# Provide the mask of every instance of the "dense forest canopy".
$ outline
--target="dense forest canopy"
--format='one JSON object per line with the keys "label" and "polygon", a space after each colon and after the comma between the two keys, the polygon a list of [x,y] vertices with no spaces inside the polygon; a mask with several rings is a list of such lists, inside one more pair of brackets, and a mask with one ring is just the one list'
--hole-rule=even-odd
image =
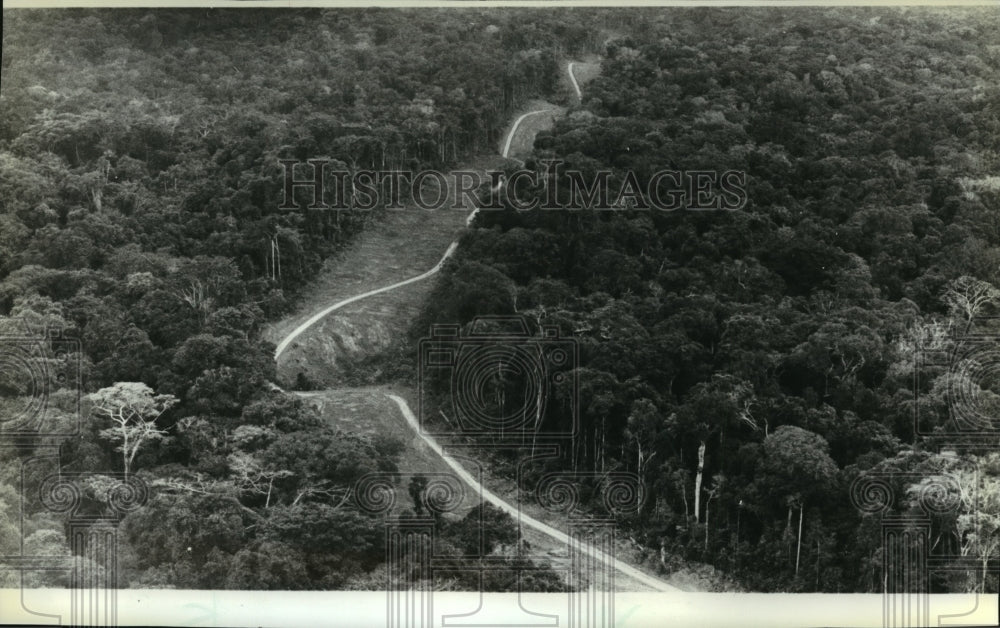
{"label": "dense forest canopy", "polygon": [[[384,557],[378,523],[343,500],[349,488],[368,471],[393,469],[400,443],[335,431],[299,400],[274,390],[274,347],[260,338],[261,325],[285,312],[325,259],[344,248],[378,212],[282,212],[283,159],[327,158],[340,168],[444,168],[477,153],[490,152],[512,114],[527,99],[552,93],[560,57],[593,47],[595,34],[582,21],[568,24],[557,15],[540,13],[528,24],[519,13],[489,11],[249,10],[16,10],[4,12],[3,85],[0,101],[0,300],[5,335],[58,333],[81,341],[82,352],[69,358],[79,366],[85,428],[80,438],[39,441],[37,451],[60,443],[63,468],[139,474],[153,490],[148,505],[123,522],[122,585],[218,588],[332,588],[362,585]],[[66,551],[63,521],[37,504],[26,513],[25,546],[29,554]],[[5,459],[0,476],[4,549],[16,552],[19,465]],[[52,382],[46,421],[55,426],[73,421],[74,381]],[[4,370],[5,404],[17,408],[24,382]],[[35,494],[42,477],[29,477],[25,494]],[[17,450],[24,461],[34,450]]]}
{"label": "dense forest canopy", "polygon": [[[413,383],[417,341],[435,322],[468,325],[478,315],[519,314],[577,341],[580,437],[559,459],[529,468],[527,483],[551,469],[638,472],[649,490],[643,510],[618,522],[666,573],[683,560],[706,562],[752,590],[880,592],[882,538],[878,517],[853,506],[849,490],[859,476],[892,477],[896,514],[921,512],[921,488],[944,476],[960,478],[959,494],[978,498],[932,515],[936,556],[974,559],[975,567],[933,578],[934,591],[995,590],[998,580],[987,568],[1000,543],[1000,459],[995,421],[971,441],[952,419],[955,386],[995,409],[1000,389],[922,356],[963,349],[961,335],[1000,308],[1000,194],[995,178],[1000,167],[1000,14],[988,9],[698,9],[655,10],[5,10],[0,121],[0,309],[4,335],[59,333],[80,340],[81,436],[40,440],[0,463],[0,553],[17,553],[20,462],[56,444],[65,468],[137,475],[151,487],[149,502],[122,521],[122,585],[139,587],[303,589],[378,586],[384,539],[374,519],[344,500],[349,488],[368,471],[395,469],[402,443],[333,429],[299,399],[275,390],[274,346],[261,340],[262,325],[287,312],[325,260],[344,248],[381,212],[282,212],[283,159],[329,159],[343,168],[446,168],[493,149],[514,112],[532,98],[557,99],[564,60],[600,54],[602,71],[551,130],[538,135],[528,169],[554,157],[587,174],[609,169],[619,182],[631,170],[643,182],[660,169],[747,172],[747,205],[731,212],[583,211],[482,211],[447,265],[406,345],[382,359],[384,377]],[[25,552],[67,553],[65,519],[39,506],[24,513]],[[55,427],[74,420],[75,389],[53,379],[45,421]],[[554,388],[543,425],[556,430],[570,419],[568,390]],[[483,506],[494,544],[510,543],[510,521]],[[4,370],[4,407],[20,407],[23,384]],[[460,552],[472,522],[447,522],[448,547]],[[35,495],[44,477],[27,474],[25,491]],[[544,571],[534,587],[558,588]]]}
{"label": "dense forest canopy", "polygon": [[[644,511],[623,525],[663,555],[707,561],[755,590],[880,591],[882,539],[877,517],[854,506],[849,489],[858,477],[893,477],[896,498],[890,513],[921,514],[918,487],[945,476],[963,478],[960,490],[979,499],[933,517],[934,556],[974,559],[977,569],[933,578],[932,590],[996,589],[995,563],[1000,531],[996,382],[976,371],[991,364],[935,363],[928,355],[966,355],[962,337],[1000,305],[1000,233],[997,229],[1000,122],[1000,24],[996,11],[719,10],[645,12],[627,33],[605,45],[601,73],[584,91],[582,103],[537,137],[531,167],[547,172],[546,160],[563,160],[562,171],[609,172],[617,182],[634,172],[643,190],[651,175],[662,170],[747,172],[747,206],[739,211],[481,211],[413,334],[440,320],[468,324],[475,316],[518,313],[579,340],[580,439],[548,468],[638,472],[651,489]],[[573,420],[570,388],[555,388],[542,426],[567,428]],[[964,408],[986,421],[961,423],[951,419]]]}

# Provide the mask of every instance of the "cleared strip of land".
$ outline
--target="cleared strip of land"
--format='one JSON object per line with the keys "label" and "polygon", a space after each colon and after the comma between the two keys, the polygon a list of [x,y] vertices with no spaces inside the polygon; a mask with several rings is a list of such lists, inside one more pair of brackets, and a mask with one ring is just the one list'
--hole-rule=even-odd
{"label": "cleared strip of land", "polygon": [[[371,327],[394,317],[398,324],[386,327],[385,344],[399,331],[400,312],[409,312],[426,297],[430,282],[423,281],[436,274],[458,246],[457,238],[477,209],[469,206],[469,214],[447,209],[433,211],[397,210],[367,232],[323,273],[313,292],[320,300],[310,299],[298,314],[271,327],[268,337],[277,344],[275,354],[280,379],[289,384],[299,372],[307,373],[310,380],[332,383],[322,372],[335,374],[337,355],[353,348],[360,353],[378,351],[379,338],[368,338],[360,327]],[[481,498],[511,515],[530,536],[527,540],[541,550],[547,546],[554,561],[565,561],[571,540],[566,533],[524,513],[519,505],[514,505],[489,490],[430,436],[423,434],[405,398],[392,392],[379,393],[379,389],[347,389],[336,387],[313,393],[299,393],[316,405],[320,413],[351,432],[382,431],[398,437],[401,432],[385,425],[385,409],[371,413],[380,395],[394,402],[412,433],[400,465],[402,472],[431,472],[441,468],[456,475],[471,488],[474,501],[464,505],[467,509]],[[508,131],[502,152],[502,157],[529,152],[537,132],[551,123],[561,109],[550,106],[520,114]],[[681,590],[593,548],[585,547],[581,550],[601,565],[601,569],[614,568],[626,590],[676,591]],[[429,267],[435,251],[441,256]],[[576,83],[569,63],[570,78]],[[316,369],[317,362],[328,367]]]}

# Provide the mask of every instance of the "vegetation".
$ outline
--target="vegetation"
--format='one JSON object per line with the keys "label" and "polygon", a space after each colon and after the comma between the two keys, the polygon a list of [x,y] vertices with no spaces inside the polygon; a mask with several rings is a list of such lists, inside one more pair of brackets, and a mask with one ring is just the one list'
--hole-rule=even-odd
{"label": "vegetation", "polygon": [[[400,442],[336,431],[296,398],[274,391],[274,347],[259,336],[264,322],[284,313],[324,260],[338,251],[382,212],[281,211],[284,174],[280,160],[330,158],[332,169],[445,167],[480,151],[492,151],[514,110],[554,89],[559,55],[575,51],[592,39],[582,23],[568,27],[551,14],[528,26],[513,13],[476,11],[193,10],[5,10],[3,90],[0,96],[0,307],[6,335],[60,333],[80,340],[81,391],[73,391],[74,380],[50,383],[47,422],[73,421],[75,392],[84,395],[82,438],[40,438],[22,457],[59,445],[63,469],[136,475],[151,488],[148,505],[123,520],[122,585],[217,588],[331,588],[365,577],[384,559],[379,522],[357,509],[345,494],[365,472],[394,470]],[[19,463],[13,458],[0,464],[0,520],[5,544],[17,538]],[[67,553],[64,522],[28,499],[25,535]],[[4,402],[14,405],[27,391],[16,369],[4,369]],[[42,478],[28,477],[24,495],[36,495]],[[39,354],[54,353],[46,340]]]}
{"label": "vegetation", "polygon": [[[60,333],[81,340],[79,392],[71,379],[46,382],[49,427],[73,421],[77,391],[83,396],[81,437],[43,437],[0,463],[0,551],[17,553],[18,503],[45,479],[27,473],[21,496],[20,461],[59,446],[62,468],[141,477],[150,488],[149,502],[120,522],[122,585],[147,587],[298,589],[380,587],[384,537],[377,519],[355,506],[347,491],[367,472],[396,470],[400,441],[334,428],[296,397],[275,390],[274,346],[260,339],[264,323],[287,312],[320,267],[383,212],[281,211],[284,159],[331,159],[333,169],[449,167],[478,152],[493,152],[513,112],[542,96],[569,107],[551,130],[538,136],[528,168],[555,157],[588,176],[607,169],[618,182],[630,171],[644,184],[658,169],[746,171],[749,203],[740,211],[482,211],[448,264],[412,333],[414,341],[434,323],[470,324],[476,315],[519,314],[577,340],[579,394],[555,385],[537,422],[546,430],[565,429],[579,412],[580,437],[556,459],[526,467],[526,485],[552,470],[639,473],[647,488],[644,507],[619,523],[669,570],[672,555],[709,563],[758,591],[881,591],[879,517],[853,507],[849,488],[858,477],[893,477],[894,513],[922,513],[921,496],[937,479],[958,478],[945,495],[956,507],[931,513],[935,555],[975,559],[977,567],[933,578],[934,591],[997,590],[997,577],[987,569],[1000,544],[1000,459],[995,435],[969,440],[951,418],[957,386],[989,416],[1000,390],[946,364],[927,364],[914,391],[912,374],[928,354],[964,350],[957,337],[1000,308],[1000,229],[996,180],[1000,139],[998,15],[985,9],[585,10],[322,10],[266,11],[5,10],[0,108],[0,315],[3,335]],[[489,531],[483,548],[523,566],[509,519],[485,506],[442,524],[442,547],[458,557],[470,549],[477,525]],[[24,550],[38,555],[67,553],[65,517],[28,500],[24,518]],[[562,60],[600,53],[603,67],[576,105],[559,85]],[[24,372],[0,369],[3,408],[25,406]],[[558,590],[554,575],[541,570],[532,586]],[[584,488],[586,507],[601,509],[592,486]],[[442,379],[431,390],[442,405],[449,390]],[[489,587],[513,586],[498,570]],[[447,587],[475,587],[458,573]],[[38,355],[55,354],[58,343],[45,341]]]}
{"label": "vegetation", "polygon": [[[881,592],[881,536],[877,516],[854,507],[849,494],[856,477],[895,476],[893,513],[921,514],[913,487],[948,474],[966,479],[943,490],[957,510],[933,517],[934,556],[953,558],[980,556],[982,567],[932,579],[933,591],[998,590],[986,556],[996,561],[1000,523],[995,382],[976,373],[989,362],[956,369],[924,356],[966,351],[960,337],[1000,307],[1000,234],[993,216],[1000,207],[995,175],[998,167],[1000,50],[989,42],[1000,26],[996,11],[794,9],[739,11],[697,9],[635,13],[627,35],[607,42],[600,76],[586,86],[582,103],[537,138],[531,168],[553,158],[588,176],[607,169],[615,182],[634,172],[642,188],[657,170],[746,171],[748,203],[741,211],[514,211],[481,211],[441,280],[413,337],[426,335],[430,322],[469,324],[476,315],[521,314],[537,329],[551,324],[579,342],[578,392],[555,385],[540,423],[545,431],[570,427],[576,401],[581,434],[559,459],[536,467],[526,481],[554,467],[590,472],[632,471],[640,474],[650,493],[642,512],[620,521],[669,568],[671,554],[708,562],[757,591]],[[952,417],[956,407],[992,416],[977,423],[988,435],[969,439]],[[428,378],[443,405],[449,384]],[[497,387],[516,388],[525,382],[504,380]],[[914,368],[922,375],[914,391]]]}

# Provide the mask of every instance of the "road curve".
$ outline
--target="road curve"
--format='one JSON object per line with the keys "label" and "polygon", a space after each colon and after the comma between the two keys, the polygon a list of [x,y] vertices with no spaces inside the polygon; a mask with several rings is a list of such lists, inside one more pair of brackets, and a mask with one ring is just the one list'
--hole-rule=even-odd
{"label": "road curve", "polygon": [[[431,269],[417,276],[374,290],[363,293],[335,303],[318,312],[287,334],[276,347],[275,356],[276,362],[293,341],[308,329],[331,313],[345,306],[371,296],[399,288],[426,279],[439,271],[443,264],[454,252],[458,245],[457,241],[453,241],[448,248],[439,262]],[[551,108],[525,113],[517,119],[507,135],[503,155],[507,157],[513,138],[521,122],[530,115],[551,111]],[[478,212],[480,207],[475,207],[466,220],[466,226],[470,225]]]}
{"label": "road curve", "polygon": [[533,111],[521,115],[514,123],[508,135],[501,155],[506,158],[509,157],[509,152],[513,138],[517,129],[523,120],[529,116],[552,111],[552,109],[543,109],[539,110]]}
{"label": "road curve", "polygon": [[[570,536],[525,514],[519,509],[488,490],[454,459],[446,454],[441,446],[432,438],[422,433],[415,416],[405,400],[393,394],[386,395],[396,403],[408,424],[427,445],[467,484],[482,495],[483,499],[511,515],[523,524],[536,530],[563,544],[570,544]],[[321,310],[287,334],[276,347],[275,354],[276,361],[295,339],[329,314],[348,305],[369,297],[396,289],[428,278],[436,274],[458,246],[458,242],[453,240],[440,260],[433,268],[421,274],[393,284],[365,292],[337,302]],[[674,592],[681,590],[630,566],[614,560],[612,556],[589,547],[581,547],[582,551],[606,566],[611,567],[657,591]],[[507,157],[513,137],[522,121],[529,116],[550,111],[550,108],[522,114],[515,122],[508,134],[502,156]],[[476,207],[467,218],[466,225],[470,223],[480,208]],[[578,94],[579,89],[572,75],[572,62],[569,66],[570,75]],[[275,389],[284,391],[275,385]]]}
{"label": "road curve", "polygon": [[[422,432],[414,414],[405,400],[397,395],[387,393],[386,396],[396,403],[408,424],[414,431],[453,471],[459,478],[476,491],[480,493],[483,499],[509,514],[522,524],[535,529],[563,544],[567,545],[572,541],[568,535],[524,513],[487,489],[463,467],[443,450],[436,440]],[[613,556],[587,546],[580,546],[579,549],[607,567],[611,567],[660,592],[679,592],[679,589],[628,565],[614,560]]]}
{"label": "road curve", "polygon": [[567,70],[573,87],[578,98],[582,98],[582,93],[579,85],[576,79],[573,71],[573,67],[576,63],[571,61],[568,65]]}
{"label": "road curve", "polygon": [[[501,153],[503,157],[508,158],[512,140],[516,131],[523,120],[529,116],[552,111],[552,109],[543,109],[526,113],[517,118],[508,134],[504,147]],[[578,83],[573,72],[573,67],[576,62],[570,62],[567,67],[567,71],[576,94],[578,98],[582,98],[582,93]]]}
{"label": "road curve", "polygon": [[439,262],[431,269],[417,276],[345,299],[327,307],[314,315],[290,332],[277,346],[275,353],[275,360],[277,360],[293,340],[313,325],[334,311],[365,298],[399,288],[428,278],[438,272],[444,263],[454,252],[458,245],[458,241],[453,241],[448,248]]}

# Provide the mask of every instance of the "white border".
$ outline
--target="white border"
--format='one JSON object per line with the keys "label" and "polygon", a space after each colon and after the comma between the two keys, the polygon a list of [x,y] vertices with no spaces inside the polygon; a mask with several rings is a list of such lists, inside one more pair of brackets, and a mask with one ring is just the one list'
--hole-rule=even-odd
{"label": "white border", "polygon": [[[243,626],[267,628],[362,628],[386,626],[386,592],[264,592],[176,590],[118,590],[118,624],[125,626],[171,625],[176,626]],[[615,597],[616,622],[613,628],[659,628],[663,627],[702,628],[728,626],[751,628],[800,628],[804,626],[836,626],[842,628],[882,628],[883,595],[879,594],[655,593],[618,593]],[[521,609],[566,617],[567,596],[562,594],[514,593],[446,593],[433,594],[435,628],[439,628],[441,614],[474,612],[478,605],[497,626],[515,626],[527,616]],[[47,617],[33,616],[21,611],[21,590],[0,588],[0,621],[23,625],[34,620],[50,625],[64,625],[70,615],[70,590],[55,589],[25,590],[23,599],[30,610],[47,613]],[[934,626],[997,626],[999,608],[997,596],[969,594],[930,595],[930,620]],[[568,626],[561,620],[558,628]]]}

